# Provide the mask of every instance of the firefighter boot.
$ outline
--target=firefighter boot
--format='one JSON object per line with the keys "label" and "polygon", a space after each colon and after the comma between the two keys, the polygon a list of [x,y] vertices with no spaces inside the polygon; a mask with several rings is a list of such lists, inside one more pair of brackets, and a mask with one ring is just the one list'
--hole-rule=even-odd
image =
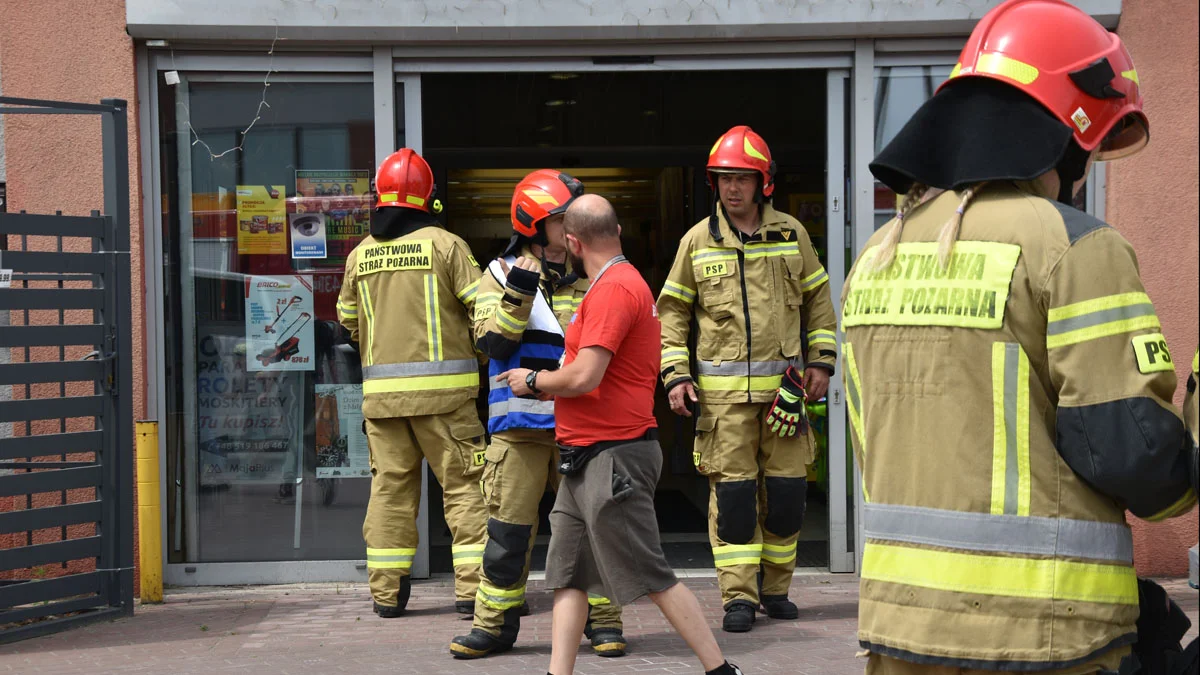
{"label": "firefighter boot", "polygon": [[457,614],[473,615],[475,611],[475,600],[459,600],[455,602],[455,610]]}
{"label": "firefighter boot", "polygon": [[725,606],[725,616],[723,620],[723,631],[737,633],[750,631],[755,621],[755,604],[742,600],[736,600]]}
{"label": "firefighter boot", "polygon": [[396,606],[389,606],[381,605],[377,602],[373,602],[373,612],[382,618],[396,618],[402,616],[405,612],[407,603],[410,597],[411,589],[411,582],[409,577],[405,576],[400,578],[400,585],[397,598],[398,602]]}
{"label": "firefighter boot", "polygon": [[762,608],[771,619],[790,620],[798,619],[799,614],[798,607],[788,599],[787,595],[774,596],[764,594],[761,598]]}
{"label": "firefighter boot", "polygon": [[450,647],[453,658],[466,660],[482,658],[492,654],[502,653],[511,650],[515,642],[519,629],[519,608],[514,608],[504,612],[503,623],[497,635],[481,628],[474,628],[467,634],[453,638]]}
{"label": "firefighter boot", "polygon": [[594,652],[601,657],[624,657],[627,644],[622,629],[610,627],[593,628],[590,621],[585,628],[585,635],[590,641]]}

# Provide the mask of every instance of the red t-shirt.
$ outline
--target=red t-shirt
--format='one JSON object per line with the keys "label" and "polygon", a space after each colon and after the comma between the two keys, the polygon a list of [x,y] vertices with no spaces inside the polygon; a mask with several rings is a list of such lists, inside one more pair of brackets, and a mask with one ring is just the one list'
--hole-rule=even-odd
{"label": "red t-shirt", "polygon": [[571,398],[557,397],[555,401],[557,439],[562,445],[585,446],[604,441],[618,441],[638,438],[655,426],[654,398],[661,355],[661,331],[654,296],[634,265],[624,263],[610,266],[586,295],[566,331],[564,365],[572,362],[581,349],[598,345],[614,354],[598,388],[585,395]]}

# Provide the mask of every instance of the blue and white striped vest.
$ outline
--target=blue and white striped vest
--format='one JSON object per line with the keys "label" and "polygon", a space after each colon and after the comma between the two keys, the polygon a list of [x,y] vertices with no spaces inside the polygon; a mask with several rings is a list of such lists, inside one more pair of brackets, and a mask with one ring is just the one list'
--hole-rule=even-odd
{"label": "blue and white striped vest", "polygon": [[[507,359],[491,359],[489,363],[488,430],[492,434],[514,428],[539,429],[551,429],[555,427],[553,402],[515,396],[506,384],[495,379],[501,373],[516,368],[527,368],[537,370],[552,370],[558,368],[564,352],[564,333],[540,287],[533,300],[534,305],[520,344],[515,352]],[[487,269],[503,286],[506,282],[506,275],[496,260]],[[504,261],[511,267],[515,265],[515,256],[508,256]]]}

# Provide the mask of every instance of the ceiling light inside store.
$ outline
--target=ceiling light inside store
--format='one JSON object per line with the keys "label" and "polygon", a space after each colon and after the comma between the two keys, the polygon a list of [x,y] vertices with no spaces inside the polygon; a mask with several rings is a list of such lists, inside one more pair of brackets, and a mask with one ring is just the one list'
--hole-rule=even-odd
{"label": "ceiling light inside store", "polygon": [[548,125],[541,127],[538,131],[543,133],[548,132],[555,130],[556,127],[553,125]]}
{"label": "ceiling light inside store", "polygon": [[555,80],[562,81],[574,79],[578,78],[580,76],[576,73],[554,73],[550,75],[550,79]]}
{"label": "ceiling light inside store", "polygon": [[657,115],[659,113],[655,110],[651,109],[648,109],[643,111],[643,115],[648,117]]}
{"label": "ceiling light inside store", "polygon": [[553,99],[545,102],[545,105],[549,107],[554,107],[571,106],[576,104],[576,100],[570,99],[565,100],[563,99]]}

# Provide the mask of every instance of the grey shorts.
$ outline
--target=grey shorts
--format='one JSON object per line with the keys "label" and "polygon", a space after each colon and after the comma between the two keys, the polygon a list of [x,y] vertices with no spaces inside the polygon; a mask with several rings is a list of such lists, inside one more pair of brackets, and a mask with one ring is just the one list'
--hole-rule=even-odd
{"label": "grey shorts", "polygon": [[666,590],[678,582],[663,553],[654,507],[653,497],[662,467],[662,452],[657,441],[635,441],[600,452],[579,474],[563,477],[550,518],[551,536],[546,567],[546,588],[573,588],[609,598],[624,606],[647,594]]}

